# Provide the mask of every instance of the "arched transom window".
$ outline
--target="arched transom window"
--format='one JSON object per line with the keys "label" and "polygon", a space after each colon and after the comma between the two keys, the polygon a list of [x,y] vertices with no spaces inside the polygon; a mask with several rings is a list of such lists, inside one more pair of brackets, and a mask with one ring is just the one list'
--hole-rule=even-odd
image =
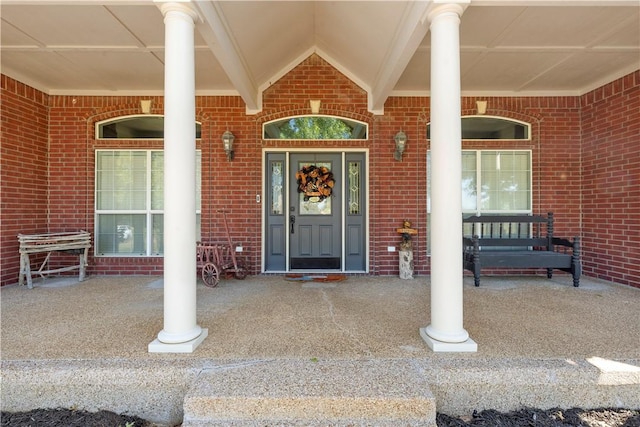
{"label": "arched transom window", "polygon": [[[531,136],[530,128],[530,124],[507,118],[501,117],[479,115],[477,116],[465,116],[461,118],[462,136],[462,140],[529,140]],[[427,139],[430,139],[430,123],[427,126]]]}
{"label": "arched transom window", "polygon": [[325,139],[329,140],[346,139],[356,139],[363,140],[368,138],[368,127],[367,123],[333,116],[317,115],[304,115],[274,120],[263,124],[263,139],[309,140],[314,140]]}
{"label": "arched transom window", "polygon": [[[139,115],[123,116],[98,122],[96,124],[96,139],[162,139],[164,136],[164,116],[146,114],[144,115]],[[201,138],[201,124],[196,121],[196,139]]]}

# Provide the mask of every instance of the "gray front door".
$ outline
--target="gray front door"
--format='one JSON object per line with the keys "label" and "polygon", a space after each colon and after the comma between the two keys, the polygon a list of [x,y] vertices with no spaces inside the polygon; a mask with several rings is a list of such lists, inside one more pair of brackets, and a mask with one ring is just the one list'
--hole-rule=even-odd
{"label": "gray front door", "polygon": [[329,153],[325,154],[294,154],[290,155],[289,207],[290,270],[300,269],[310,270],[321,269],[341,269],[342,239],[342,165],[340,153]]}
{"label": "gray front door", "polygon": [[265,271],[338,270],[361,272],[366,270],[366,182],[365,154],[361,152],[296,153],[272,152],[265,155],[265,192],[264,263]]}

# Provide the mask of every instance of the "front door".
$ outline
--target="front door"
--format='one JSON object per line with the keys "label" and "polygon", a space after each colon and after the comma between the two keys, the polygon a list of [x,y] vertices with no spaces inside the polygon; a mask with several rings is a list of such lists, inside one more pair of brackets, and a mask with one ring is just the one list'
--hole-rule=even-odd
{"label": "front door", "polygon": [[308,153],[290,155],[289,209],[290,270],[341,269],[342,239],[342,165],[340,153],[315,154]]}
{"label": "front door", "polygon": [[366,196],[366,156],[364,152],[289,153],[283,152],[268,152],[265,158],[265,186],[264,271],[269,272],[312,270],[341,270],[351,272],[363,272],[367,269]]}

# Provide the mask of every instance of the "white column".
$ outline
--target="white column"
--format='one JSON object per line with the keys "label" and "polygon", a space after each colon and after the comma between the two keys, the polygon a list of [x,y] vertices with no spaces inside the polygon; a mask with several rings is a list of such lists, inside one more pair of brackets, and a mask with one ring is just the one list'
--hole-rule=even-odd
{"label": "white column", "polygon": [[477,352],[477,346],[463,327],[463,276],[462,253],[461,158],[460,46],[459,41],[460,16],[464,10],[463,4],[455,3],[435,4],[429,15],[431,39],[431,211],[431,324],[420,330],[421,335],[434,352]]}
{"label": "white column", "polygon": [[207,331],[196,324],[196,193],[195,99],[194,28],[197,16],[188,3],[157,2],[164,16],[165,29],[164,158],[164,329],[160,331],[156,340],[149,344],[149,352],[178,353],[190,353],[207,337]]}

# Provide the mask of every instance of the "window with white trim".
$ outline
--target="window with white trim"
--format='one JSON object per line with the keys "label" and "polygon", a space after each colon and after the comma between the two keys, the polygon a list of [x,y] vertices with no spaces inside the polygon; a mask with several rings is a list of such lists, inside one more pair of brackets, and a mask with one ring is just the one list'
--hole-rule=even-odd
{"label": "window with white trim", "polygon": [[[463,215],[502,214],[508,215],[517,214],[532,214],[532,175],[531,150],[462,150],[462,177],[461,182]],[[431,157],[428,151],[427,158],[428,177],[427,182],[427,209],[430,223],[431,203]],[[465,230],[465,234],[471,234],[470,230]]]}
{"label": "window with white trim", "polygon": [[[95,256],[159,256],[163,254],[164,244],[163,228],[164,186],[163,170],[164,166],[164,153],[160,150],[96,150],[95,216]],[[196,152],[196,195],[197,241],[200,235],[201,179],[201,151]]]}
{"label": "window with white trim", "polygon": [[[136,115],[122,116],[101,121],[95,124],[95,139],[164,139],[164,115],[141,114],[143,115]],[[196,139],[201,139],[201,123],[195,122],[195,129]]]}
{"label": "window with white trim", "polygon": [[[461,136],[463,140],[530,140],[531,136],[531,125],[527,123],[504,117],[480,115],[474,116],[465,116],[461,117]],[[430,139],[430,122],[427,126],[427,139]]]}

